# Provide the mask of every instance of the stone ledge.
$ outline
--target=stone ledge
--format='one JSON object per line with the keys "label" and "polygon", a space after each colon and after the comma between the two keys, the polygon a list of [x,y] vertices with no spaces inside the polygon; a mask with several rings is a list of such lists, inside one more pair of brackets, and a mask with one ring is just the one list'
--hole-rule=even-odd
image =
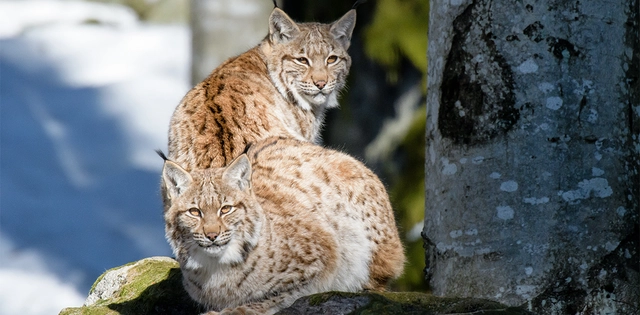
{"label": "stone ledge", "polygon": [[420,314],[424,315],[465,314],[502,315],[531,314],[520,308],[508,307],[499,303],[487,300],[470,298],[444,298],[417,292],[394,292],[377,293],[370,292],[362,293],[328,292],[321,293],[298,299],[292,306],[279,312],[280,315],[304,314],[309,315],[334,314]]}
{"label": "stone ledge", "polygon": [[[193,302],[182,288],[180,270],[177,261],[167,257],[152,257],[109,270],[99,277],[93,286],[84,306],[80,307],[63,309],[59,315],[156,314],[194,315],[205,311]],[[520,308],[510,308],[496,302],[486,300],[469,298],[442,298],[423,293],[411,292],[359,293],[327,292],[304,297],[298,300],[291,306],[277,313],[282,315],[305,314],[422,314],[426,315],[447,314],[482,314],[486,315],[531,314]]]}

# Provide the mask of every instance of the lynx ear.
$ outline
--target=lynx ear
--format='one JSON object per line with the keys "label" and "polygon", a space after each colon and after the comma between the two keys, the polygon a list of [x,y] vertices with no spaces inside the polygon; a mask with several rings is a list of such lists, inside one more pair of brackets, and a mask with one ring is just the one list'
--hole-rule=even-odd
{"label": "lynx ear", "polygon": [[222,176],[223,181],[227,184],[233,187],[236,187],[241,190],[248,190],[251,186],[251,165],[249,160],[246,154],[242,154],[242,155],[235,159],[225,170]]}
{"label": "lynx ear", "polygon": [[171,161],[166,160],[163,167],[162,175],[163,183],[165,187],[169,198],[171,199],[175,198],[179,196],[190,186],[192,182],[192,178],[190,174],[185,170],[177,164]]}
{"label": "lynx ear", "polygon": [[276,7],[273,10],[269,18],[269,36],[270,40],[273,44],[280,43],[285,43],[296,37],[300,31],[297,25],[285,12],[280,9]]}
{"label": "lynx ear", "polygon": [[342,44],[345,49],[349,48],[352,35],[355,26],[356,18],[356,13],[355,9],[351,9],[337,21],[333,22],[331,26],[330,31],[333,36],[337,40]]}

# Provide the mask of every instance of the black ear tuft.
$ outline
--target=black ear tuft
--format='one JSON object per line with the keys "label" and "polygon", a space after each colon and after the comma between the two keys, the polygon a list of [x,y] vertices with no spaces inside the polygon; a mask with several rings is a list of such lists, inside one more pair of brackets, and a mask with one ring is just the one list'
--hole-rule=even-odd
{"label": "black ear tuft", "polygon": [[165,161],[169,160],[168,159],[163,152],[159,149],[154,151]]}
{"label": "black ear tuft", "polygon": [[274,7],[277,8],[278,8],[278,6],[276,0],[273,0]]}
{"label": "black ear tuft", "polygon": [[366,2],[368,0],[358,0],[353,4],[352,9],[356,9],[359,5]]}
{"label": "black ear tuft", "polygon": [[249,150],[254,144],[255,143],[251,142],[250,143],[246,145],[244,151],[243,150],[242,154],[247,154]]}

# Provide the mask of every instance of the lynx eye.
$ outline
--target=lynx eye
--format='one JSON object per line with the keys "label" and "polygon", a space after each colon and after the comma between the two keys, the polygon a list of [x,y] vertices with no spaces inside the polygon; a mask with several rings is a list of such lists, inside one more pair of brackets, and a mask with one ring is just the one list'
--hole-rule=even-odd
{"label": "lynx eye", "polygon": [[300,58],[295,58],[296,61],[301,64],[306,65],[309,63],[308,59],[304,57],[298,57]]}
{"label": "lynx eye", "polygon": [[338,59],[338,57],[334,55],[327,57],[327,64],[331,64],[335,63]]}
{"label": "lynx eye", "polygon": [[201,217],[201,211],[197,208],[190,208],[188,211],[189,214],[196,217]]}
{"label": "lynx eye", "polygon": [[221,206],[220,213],[223,215],[228,213],[231,212],[231,211],[233,207],[230,205],[226,205],[222,207]]}

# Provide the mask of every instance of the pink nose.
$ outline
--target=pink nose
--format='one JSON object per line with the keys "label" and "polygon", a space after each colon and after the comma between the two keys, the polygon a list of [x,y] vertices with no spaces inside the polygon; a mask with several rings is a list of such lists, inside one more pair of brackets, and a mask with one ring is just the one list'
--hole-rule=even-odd
{"label": "pink nose", "polygon": [[318,80],[320,81],[315,81],[314,83],[317,88],[321,90],[323,89],[326,84],[326,81],[322,80]]}
{"label": "pink nose", "polygon": [[217,238],[218,234],[219,233],[214,232],[210,232],[206,234],[207,238],[211,240],[212,241],[213,241]]}

